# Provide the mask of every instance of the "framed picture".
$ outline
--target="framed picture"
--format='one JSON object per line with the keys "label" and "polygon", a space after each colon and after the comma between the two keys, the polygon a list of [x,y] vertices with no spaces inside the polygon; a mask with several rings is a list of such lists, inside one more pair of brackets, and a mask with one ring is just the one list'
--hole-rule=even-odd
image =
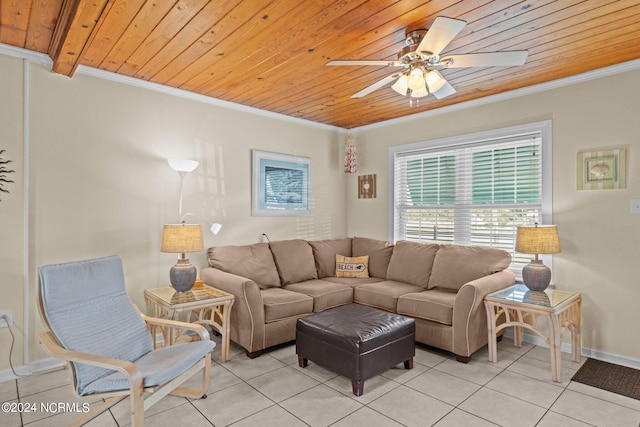
{"label": "framed picture", "polygon": [[369,175],[364,175],[358,176],[358,198],[376,198],[376,174]]}
{"label": "framed picture", "polygon": [[307,216],[312,214],[311,204],[311,176],[312,162],[311,158],[261,151],[252,149],[252,216]]}
{"label": "framed picture", "polygon": [[611,149],[578,153],[577,160],[577,190],[595,190],[618,189],[626,188],[626,148],[613,148]]}

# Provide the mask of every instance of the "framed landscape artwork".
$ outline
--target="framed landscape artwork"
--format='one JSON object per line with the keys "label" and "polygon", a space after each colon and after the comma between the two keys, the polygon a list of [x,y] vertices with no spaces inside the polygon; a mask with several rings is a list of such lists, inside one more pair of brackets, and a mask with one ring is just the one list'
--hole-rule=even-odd
{"label": "framed landscape artwork", "polygon": [[311,176],[312,162],[311,158],[256,150],[252,150],[252,216],[306,216],[311,215]]}

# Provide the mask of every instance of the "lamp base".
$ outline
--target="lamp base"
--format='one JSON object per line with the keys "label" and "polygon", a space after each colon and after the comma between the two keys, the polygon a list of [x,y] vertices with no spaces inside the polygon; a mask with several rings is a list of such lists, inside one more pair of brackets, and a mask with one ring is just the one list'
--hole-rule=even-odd
{"label": "lamp base", "polygon": [[551,272],[549,268],[542,263],[542,260],[532,260],[530,264],[526,265],[522,270],[522,277],[525,284],[531,291],[544,291],[549,285],[551,277]]}
{"label": "lamp base", "polygon": [[178,292],[185,292],[190,290],[194,285],[197,273],[196,267],[189,263],[189,259],[183,258],[178,260],[177,264],[170,269],[170,282],[173,288]]}

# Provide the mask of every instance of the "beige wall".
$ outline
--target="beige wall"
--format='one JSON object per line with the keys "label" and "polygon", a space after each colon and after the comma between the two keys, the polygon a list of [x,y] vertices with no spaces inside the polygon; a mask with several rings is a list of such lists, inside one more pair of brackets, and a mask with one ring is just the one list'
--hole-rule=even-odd
{"label": "beige wall", "polygon": [[[16,171],[8,176],[15,182],[6,184],[5,188],[9,193],[0,193],[0,310],[13,310],[14,331],[17,340],[12,359],[14,366],[23,365],[23,348],[22,343],[23,313],[23,202],[22,191],[23,181],[22,177],[23,165],[23,131],[22,74],[22,60],[0,55],[0,106],[0,150],[4,150],[3,159],[12,161],[7,167]],[[11,336],[6,329],[0,329],[0,369],[9,367],[7,357],[11,342]]]}
{"label": "beige wall", "polygon": [[[554,256],[553,278],[558,287],[581,292],[583,297],[583,345],[595,352],[610,353],[638,361],[640,354],[636,328],[640,321],[640,283],[636,271],[640,241],[640,215],[630,215],[630,198],[640,198],[640,140],[638,135],[637,101],[640,97],[640,70],[626,73],[503,101],[414,119],[399,123],[355,129],[359,160],[359,174],[377,174],[379,186],[377,199],[357,199],[355,177],[350,177],[348,184],[349,234],[388,238],[388,147],[551,119],[553,123],[553,222],[558,225],[563,252]],[[579,151],[611,146],[625,146],[629,147],[627,188],[622,190],[594,191],[576,191],[576,156]]]}
{"label": "beige wall", "polygon": [[[27,332],[31,362],[45,357],[34,338],[41,329],[34,302],[37,265],[118,253],[124,260],[128,291],[136,303],[143,305],[142,289],[166,284],[168,271],[177,256],[158,252],[162,224],[176,221],[180,177],[165,164],[168,157],[199,159],[200,167],[185,178],[185,211],[212,218],[225,226],[217,236],[205,235],[205,246],[256,242],[263,231],[272,239],[302,238],[317,239],[356,235],[385,239],[388,235],[387,200],[388,150],[390,146],[551,119],[553,123],[554,221],[559,227],[563,252],[554,256],[554,279],[560,287],[583,292],[584,346],[597,352],[640,360],[635,328],[640,321],[640,288],[634,269],[640,237],[640,215],[629,215],[629,198],[640,198],[639,146],[634,101],[640,98],[640,71],[632,72],[481,106],[355,130],[359,168],[358,173],[346,178],[341,169],[344,131],[212,105],[79,74],[71,79],[52,74],[45,65],[30,64],[30,215],[29,222],[30,324]],[[2,194],[0,230],[1,252],[0,310],[13,309],[18,340],[13,359],[15,365],[21,365],[23,249],[22,134],[22,60],[0,54],[0,147],[6,149],[17,172],[9,195]],[[314,216],[297,218],[254,218],[250,210],[251,148],[312,157],[315,207]],[[624,190],[578,192],[575,188],[576,153],[581,150],[620,145],[629,146],[628,187]],[[377,199],[357,199],[357,174],[378,174]],[[0,349],[9,349],[9,336],[0,328]],[[193,262],[201,267],[206,261],[204,253],[190,255]],[[0,371],[9,368],[5,358],[0,358]]]}
{"label": "beige wall", "polygon": [[[168,272],[178,255],[159,252],[162,224],[178,222],[179,175],[168,167],[166,158],[189,158],[200,161],[199,167],[184,179],[184,212],[192,212],[224,224],[218,236],[205,233],[205,247],[216,245],[255,243],[264,231],[272,240],[296,238],[320,239],[346,236],[346,186],[339,153],[339,142],[344,140],[339,129],[270,117],[218,106],[79,74],[71,78],[52,74],[47,66],[30,63],[30,234],[31,313],[29,331],[29,348],[31,361],[45,358],[34,336],[42,329],[34,302],[37,266],[45,264],[117,254],[124,262],[128,294],[143,308],[143,289],[168,284]],[[251,148],[312,157],[314,212],[310,217],[265,218],[251,217]],[[0,309],[13,309],[17,329],[22,328],[22,183],[17,180],[9,197],[1,202],[2,272]],[[0,127],[3,148],[8,144],[19,173],[22,150],[22,60],[0,55],[0,87],[2,91]],[[199,268],[207,263],[205,251],[189,256]],[[19,345],[14,351],[14,361],[21,366],[22,351]],[[8,350],[8,341],[0,329],[0,345]],[[4,356],[0,361],[0,370],[9,368]]]}

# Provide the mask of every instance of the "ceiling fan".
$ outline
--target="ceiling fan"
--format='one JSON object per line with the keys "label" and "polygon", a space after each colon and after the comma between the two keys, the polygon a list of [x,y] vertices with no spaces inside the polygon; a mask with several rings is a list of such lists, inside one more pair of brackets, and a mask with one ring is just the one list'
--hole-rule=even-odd
{"label": "ceiling fan", "polygon": [[484,67],[495,66],[517,66],[525,64],[529,51],[508,51],[484,53],[476,53],[452,55],[440,55],[444,49],[466,25],[466,21],[445,17],[437,17],[434,21],[429,30],[418,30],[407,32],[405,41],[407,46],[400,51],[397,60],[334,60],[325,64],[331,66],[359,66],[366,65],[396,67],[400,70],[376,82],[351,96],[351,98],[361,98],[393,82],[392,89],[401,95],[410,97],[410,105],[430,93],[439,99],[452,95],[456,92],[452,85],[448,83],[439,71],[446,68]]}

